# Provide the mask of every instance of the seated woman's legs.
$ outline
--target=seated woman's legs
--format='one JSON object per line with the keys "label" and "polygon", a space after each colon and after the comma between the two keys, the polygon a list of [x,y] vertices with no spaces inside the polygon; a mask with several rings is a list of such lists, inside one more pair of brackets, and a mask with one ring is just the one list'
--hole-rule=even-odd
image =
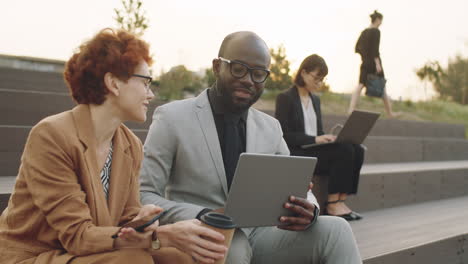
{"label": "seated woman's legs", "polygon": [[[339,199],[341,201],[346,201],[348,194],[356,194],[358,188],[360,171],[364,162],[364,148],[360,145],[355,144],[351,144],[354,150],[353,175],[352,174],[353,178],[352,189],[351,187],[352,192],[350,193],[341,193]],[[343,202],[342,204],[346,209],[347,212],[353,211]]]}
{"label": "seated woman's legs", "polygon": [[319,158],[315,173],[322,174],[327,174],[329,177],[329,192],[327,208],[326,209],[328,214],[333,215],[342,215],[349,214],[351,211],[343,201],[347,198],[347,194],[354,194],[356,193],[359,174],[363,160],[363,150],[359,145],[345,144],[329,144],[310,149],[306,153],[307,156],[315,156]]}

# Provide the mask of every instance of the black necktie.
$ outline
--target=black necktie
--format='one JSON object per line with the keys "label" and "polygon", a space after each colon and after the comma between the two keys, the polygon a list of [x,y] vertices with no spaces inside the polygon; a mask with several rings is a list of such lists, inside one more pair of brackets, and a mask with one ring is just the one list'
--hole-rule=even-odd
{"label": "black necktie", "polygon": [[226,177],[227,179],[228,189],[230,188],[241,151],[241,143],[238,124],[240,120],[240,116],[236,115],[229,114],[225,114],[224,117],[225,128],[224,131],[224,162]]}

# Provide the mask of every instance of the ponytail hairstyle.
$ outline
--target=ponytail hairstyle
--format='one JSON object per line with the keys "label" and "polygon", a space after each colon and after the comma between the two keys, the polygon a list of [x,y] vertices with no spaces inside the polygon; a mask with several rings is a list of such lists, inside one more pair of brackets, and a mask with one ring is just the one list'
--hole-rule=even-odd
{"label": "ponytail hairstyle", "polygon": [[383,19],[383,15],[376,10],[374,10],[374,11],[370,16],[372,24],[373,23],[374,23],[376,19],[380,19],[381,20]]}

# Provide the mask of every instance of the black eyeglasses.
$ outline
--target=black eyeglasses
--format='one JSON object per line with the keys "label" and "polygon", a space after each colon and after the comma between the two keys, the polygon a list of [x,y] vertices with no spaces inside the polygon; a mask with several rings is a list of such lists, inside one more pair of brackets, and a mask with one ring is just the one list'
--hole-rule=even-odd
{"label": "black eyeglasses", "polygon": [[145,87],[147,91],[148,92],[149,92],[152,81],[152,77],[151,76],[147,76],[136,74],[134,74],[131,76],[138,77],[146,79],[145,83]]}
{"label": "black eyeglasses", "polygon": [[237,61],[233,61],[220,57],[218,58],[220,60],[229,64],[230,66],[230,71],[233,77],[240,79],[247,75],[247,73],[250,73],[251,80],[255,83],[263,83],[268,77],[270,73],[270,71],[266,69],[260,68],[253,68],[243,63]]}

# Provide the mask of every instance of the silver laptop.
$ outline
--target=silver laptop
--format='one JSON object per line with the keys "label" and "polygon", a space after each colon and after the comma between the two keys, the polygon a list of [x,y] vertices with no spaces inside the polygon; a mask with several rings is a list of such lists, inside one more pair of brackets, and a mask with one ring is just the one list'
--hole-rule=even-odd
{"label": "silver laptop", "polygon": [[275,226],[282,223],[278,220],[282,216],[291,216],[291,212],[283,207],[284,203],[288,201],[289,196],[293,195],[299,197],[306,198],[309,184],[311,182],[317,160],[318,158],[277,155],[243,153],[240,156],[228,197],[225,208],[225,214],[233,218],[237,227]]}
{"label": "silver laptop", "polygon": [[364,111],[358,110],[354,110],[345,123],[339,134],[334,142],[332,142],[321,144],[308,144],[300,146],[304,149],[320,145],[330,144],[337,143],[343,143],[362,144],[369,133],[375,124],[380,115],[380,113]]}

